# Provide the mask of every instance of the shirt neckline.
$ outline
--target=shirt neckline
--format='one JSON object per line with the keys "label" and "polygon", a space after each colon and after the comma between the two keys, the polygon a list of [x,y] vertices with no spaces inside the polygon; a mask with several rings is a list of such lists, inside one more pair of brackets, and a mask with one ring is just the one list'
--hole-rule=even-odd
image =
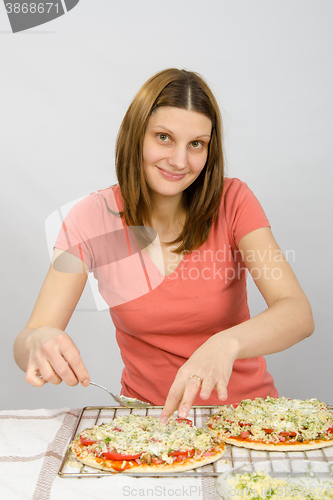
{"label": "shirt neckline", "polygon": [[187,264],[191,258],[191,253],[185,255],[179,263],[176,268],[172,273],[167,276],[161,273],[147,252],[141,252],[147,269],[160,278],[163,277],[162,282],[166,283],[170,283],[174,281],[179,277],[180,271],[184,270],[187,266]]}

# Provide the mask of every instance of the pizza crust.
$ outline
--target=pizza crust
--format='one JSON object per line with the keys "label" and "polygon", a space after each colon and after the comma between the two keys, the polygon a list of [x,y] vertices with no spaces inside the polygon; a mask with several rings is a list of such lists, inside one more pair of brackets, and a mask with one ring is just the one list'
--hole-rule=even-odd
{"label": "pizza crust", "polygon": [[72,445],[72,451],[76,460],[90,467],[111,472],[124,474],[125,473],[137,473],[141,474],[148,473],[156,473],[161,474],[169,472],[177,473],[195,469],[214,462],[220,459],[224,455],[226,447],[224,442],[219,443],[216,447],[216,451],[214,455],[207,457],[202,457],[198,459],[190,458],[182,462],[175,462],[172,464],[138,464],[133,460],[128,462],[133,464],[132,467],[121,470],[117,470],[112,467],[113,461],[92,456],[81,456],[85,452],[85,447],[81,444],[77,438]]}
{"label": "pizza crust", "polygon": [[[219,440],[235,446],[261,451],[302,451],[319,449],[333,446],[333,433],[326,433],[327,439],[314,439],[301,441],[293,440],[264,442],[264,440],[253,440],[247,437],[241,438],[238,434],[236,428],[236,434],[230,435],[232,432],[230,424],[236,423],[240,417],[240,422],[246,422],[246,415],[250,416],[249,420],[251,424],[239,423],[248,435],[252,431],[247,432],[248,426],[256,422],[253,418],[253,414],[261,418],[261,424],[262,428],[266,428],[274,429],[274,425],[269,422],[265,421],[265,411],[269,418],[274,412],[274,406],[271,407],[272,403],[278,402],[280,411],[284,404],[286,405],[286,411],[289,411],[290,405],[297,404],[297,410],[302,411],[302,406],[311,403],[314,408],[319,405],[321,410],[325,411],[324,416],[328,422],[332,420],[332,413],[327,406],[315,399],[303,401],[299,400],[288,400],[285,398],[272,398],[268,397],[265,401],[262,397],[254,400],[244,400],[237,406],[227,405],[209,418],[206,424],[210,430],[210,434]],[[247,413],[239,415],[238,409],[241,408],[243,403]],[[266,402],[268,402],[267,410],[264,411],[264,416],[260,413],[261,409]],[[269,413],[271,408],[273,408],[273,412]],[[279,418],[283,419],[280,412]],[[324,422],[322,414],[321,422]]]}
{"label": "pizza crust", "polygon": [[248,441],[230,438],[221,437],[220,439],[229,444],[239,447],[256,450],[265,451],[302,451],[318,449],[325,447],[333,446],[333,440],[328,441],[324,440],[310,441],[305,443],[297,442],[287,444],[283,442],[275,443],[277,444],[251,441]]}

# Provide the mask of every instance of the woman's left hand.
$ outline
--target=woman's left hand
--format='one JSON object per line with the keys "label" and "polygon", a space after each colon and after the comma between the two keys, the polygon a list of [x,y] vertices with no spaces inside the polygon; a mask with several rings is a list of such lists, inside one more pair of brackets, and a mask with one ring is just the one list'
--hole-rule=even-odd
{"label": "woman's left hand", "polygon": [[293,272],[291,267],[283,255],[268,227],[264,227],[251,232],[242,238],[238,245],[244,261],[258,288],[267,304],[268,308],[256,316],[228,329],[215,334],[199,348],[195,352],[179,370],[169,392],[161,417],[161,422],[166,421],[171,414],[178,408],[180,418],[186,418],[199,390],[201,399],[206,401],[210,396],[211,392],[215,388],[221,401],[227,399],[227,387],[235,360],[265,355],[282,351],[311,335],[314,329],[314,324],[310,305]]}
{"label": "woman's left hand", "polygon": [[178,414],[179,418],[186,418],[197,395],[200,389],[200,396],[202,400],[208,400],[213,389],[217,390],[219,400],[223,401],[227,399],[227,387],[234,363],[237,357],[237,342],[222,332],[214,335],[198,348],[183,366],[179,369],[168,395],[160,419],[161,423],[166,423],[169,417],[178,409]]}

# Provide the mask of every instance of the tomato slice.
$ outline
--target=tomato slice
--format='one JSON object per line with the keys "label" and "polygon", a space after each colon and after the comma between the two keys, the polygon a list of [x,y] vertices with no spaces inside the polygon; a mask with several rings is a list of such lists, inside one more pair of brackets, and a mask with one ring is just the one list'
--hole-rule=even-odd
{"label": "tomato slice", "polygon": [[188,458],[190,458],[186,455],[179,455],[174,458],[174,462],[181,462],[187,459]]}
{"label": "tomato slice", "polygon": [[208,452],[204,452],[202,455],[202,457],[207,457],[214,456],[215,454],[215,452],[213,451],[206,451]]}
{"label": "tomato slice", "polygon": [[168,454],[169,456],[184,457],[180,460],[183,460],[187,458],[191,458],[195,454],[195,450],[194,448],[192,449],[187,451],[181,450],[176,450],[169,453]]}
{"label": "tomato slice", "polygon": [[298,434],[296,432],[282,431],[278,434],[281,436],[290,437],[294,437]]}
{"label": "tomato slice", "polygon": [[270,428],[263,428],[264,431],[268,434],[270,434],[274,432],[274,430]]}
{"label": "tomato slice", "polygon": [[87,437],[80,435],[80,441],[82,445],[84,445],[88,446],[93,444],[97,442],[96,440],[93,440]]}
{"label": "tomato slice", "polygon": [[332,433],[333,433],[333,426],[331,427],[326,431]]}
{"label": "tomato slice", "polygon": [[117,453],[117,452],[113,450],[109,450],[109,451],[104,452],[101,454],[103,457],[108,459],[121,461],[126,460],[134,460],[140,457],[142,457],[141,456],[143,452],[141,452],[137,454],[129,455]]}
{"label": "tomato slice", "polygon": [[195,449],[193,449],[186,452],[182,451],[176,451],[171,453],[171,454],[174,458],[174,461],[177,462],[181,462],[189,458],[193,457],[195,453]]}
{"label": "tomato slice", "polygon": [[188,456],[186,458],[190,457],[194,457],[193,456],[195,452],[195,450],[193,447],[192,450],[185,451],[183,450],[178,450],[172,451],[169,453],[168,454],[169,456],[186,455]]}
{"label": "tomato slice", "polygon": [[174,420],[178,423],[180,423],[184,422],[192,427],[193,425],[193,424],[191,420],[186,418],[182,419],[183,418],[178,418]]}

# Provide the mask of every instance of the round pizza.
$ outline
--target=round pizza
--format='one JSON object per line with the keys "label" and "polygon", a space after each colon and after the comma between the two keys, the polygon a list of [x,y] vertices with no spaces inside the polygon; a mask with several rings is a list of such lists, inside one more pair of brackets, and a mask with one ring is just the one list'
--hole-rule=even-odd
{"label": "round pizza", "polygon": [[86,429],[79,434],[71,444],[71,449],[76,459],[86,465],[111,472],[159,473],[168,472],[180,472],[196,468],[213,462],[219,459],[225,453],[225,444],[217,441],[209,433],[207,429],[193,427],[191,420],[171,417],[166,425],[161,424],[157,417],[131,415],[120,416],[109,423],[99,425]]}
{"label": "round pizza", "polygon": [[296,399],[292,400],[283,397],[279,398],[257,398],[253,400],[247,399],[236,405],[226,405],[221,407],[218,412],[208,419],[207,425],[214,436],[227,443],[246,448],[271,451],[299,451],[317,449],[333,445],[333,414],[326,404],[316,399],[309,399],[304,401]]}

